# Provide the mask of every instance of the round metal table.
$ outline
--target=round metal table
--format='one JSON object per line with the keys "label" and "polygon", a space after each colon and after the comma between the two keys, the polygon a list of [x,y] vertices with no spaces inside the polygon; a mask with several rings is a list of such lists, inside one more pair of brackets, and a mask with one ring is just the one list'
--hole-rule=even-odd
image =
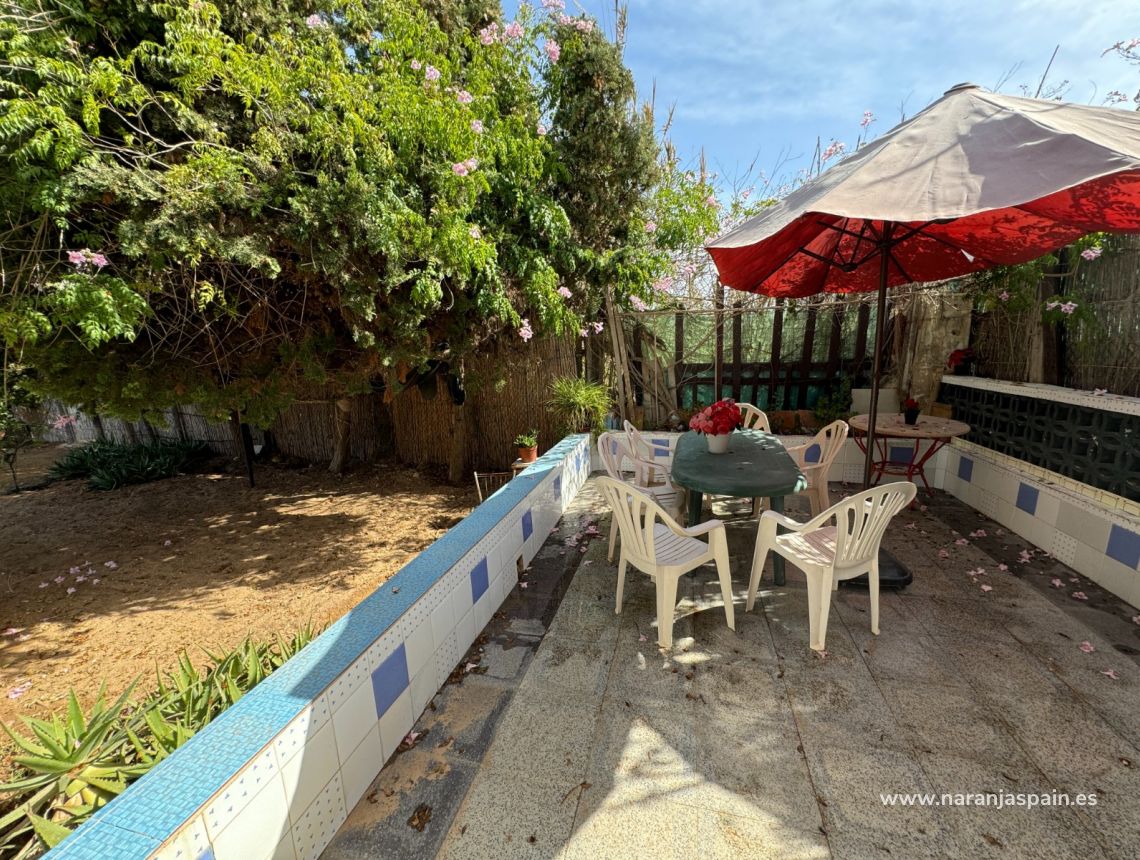
{"label": "round metal table", "polygon": [[[930,488],[924,473],[924,467],[933,455],[952,439],[969,433],[971,428],[968,424],[950,419],[920,415],[915,425],[907,425],[902,414],[887,413],[877,416],[875,428],[875,441],[876,453],[872,461],[872,481],[877,484],[884,474],[905,476],[909,481],[918,476],[929,494]],[[870,415],[862,414],[847,419],[855,442],[866,455],[867,449],[866,439]],[[898,449],[910,455],[908,459],[896,459]],[[914,445],[897,445],[898,440],[903,440]],[[926,449],[922,450],[923,443],[930,443]]]}
{"label": "round metal table", "polygon": [[[755,430],[738,430],[733,433],[726,454],[710,454],[702,434],[689,431],[678,440],[671,468],[671,481],[689,491],[689,526],[697,525],[700,520],[704,493],[745,498],[768,498],[773,511],[783,512],[783,496],[796,493],[806,488],[805,477],[779,440],[771,434]],[[774,554],[773,569],[776,585],[784,585],[784,566],[782,557]]]}

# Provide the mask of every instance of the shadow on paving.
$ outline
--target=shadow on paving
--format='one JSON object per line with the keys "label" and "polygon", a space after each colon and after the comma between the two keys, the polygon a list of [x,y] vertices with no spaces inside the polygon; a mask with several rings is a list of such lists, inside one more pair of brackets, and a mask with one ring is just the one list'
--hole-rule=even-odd
{"label": "shadow on paving", "polygon": [[[1050,581],[1077,575],[1040,553],[1016,565],[1026,544],[943,493],[900,515],[888,534],[887,546],[916,576],[908,590],[882,593],[881,636],[870,635],[867,591],[845,586],[834,594],[825,658],[809,651],[803,575],[790,566],[787,586],[775,588],[768,570],[755,611],[743,612],[756,523],[739,518],[729,523],[737,630],[729,631],[711,566],[682,579],[671,651],[657,650],[653,582],[631,572],[622,614],[614,614],[614,567],[606,562],[604,538],[593,541],[584,554],[562,543],[601,505],[588,485],[533,564],[525,589],[517,588],[468,656],[480,668],[454,676],[418,723],[415,747],[393,756],[322,856],[331,858],[908,857],[1132,857],[1140,823],[1138,792],[1140,677],[1126,605],[1100,594],[1086,604],[1058,596]],[[1097,806],[988,807],[884,805],[881,795],[894,793],[983,794],[1097,794]],[[1095,586],[1079,576],[1071,586],[1094,597]]]}

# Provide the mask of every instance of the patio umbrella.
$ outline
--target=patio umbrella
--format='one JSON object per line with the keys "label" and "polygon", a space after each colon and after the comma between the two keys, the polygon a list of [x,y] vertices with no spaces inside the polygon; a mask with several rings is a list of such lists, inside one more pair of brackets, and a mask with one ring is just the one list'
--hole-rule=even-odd
{"label": "patio umbrella", "polygon": [[776,297],[802,297],[822,293],[879,292],[864,486],[870,484],[887,288],[902,284],[939,280],[1034,259],[1093,231],[1140,232],[1140,113],[994,94],[972,84],[959,84],[921,112],[890,130],[776,204],[706,245],[723,283],[730,288]]}

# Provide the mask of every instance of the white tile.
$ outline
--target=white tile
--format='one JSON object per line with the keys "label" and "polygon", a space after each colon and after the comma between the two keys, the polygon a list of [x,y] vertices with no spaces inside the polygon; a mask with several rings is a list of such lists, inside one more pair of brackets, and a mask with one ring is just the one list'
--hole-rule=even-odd
{"label": "white tile", "polygon": [[282,837],[272,855],[272,860],[296,860],[297,856],[291,832],[286,832]]}
{"label": "white tile", "polygon": [[457,664],[461,656],[457,646],[457,638],[453,630],[435,653],[436,667],[436,689],[442,688],[448,677]]}
{"label": "white tile", "polygon": [[326,695],[330,711],[335,712],[359,686],[369,680],[370,674],[367,659],[363,656],[357,660],[331,684]]}
{"label": "white tile", "polygon": [[428,665],[412,677],[410,685],[413,713],[416,718],[423,713],[428,704],[439,689],[439,685],[436,682],[436,673],[434,665]]}
{"label": "white tile", "polygon": [[437,651],[441,647],[453,630],[455,621],[453,606],[449,595],[441,594],[442,598],[432,611],[431,616],[431,624],[434,644]]}
{"label": "white tile", "polygon": [[429,662],[434,653],[435,647],[431,625],[429,619],[420,623],[408,634],[404,644],[409,674],[413,675]]}
{"label": "white tile", "polygon": [[343,764],[350,752],[355,749],[370,729],[375,727],[377,720],[375,696],[371,682],[360,686],[347,701],[342,704],[333,715],[332,719],[337,749],[340,757],[339,763]]}
{"label": "white tile", "polygon": [[304,747],[305,743],[329,720],[330,712],[326,696],[321,695],[309,705],[275,738],[274,743],[278,763],[283,765]]}
{"label": "white tile", "polygon": [[474,609],[469,609],[458,622],[456,626],[457,645],[461,653],[465,653],[474,641],[477,631],[475,625],[475,616]]}
{"label": "white tile", "polygon": [[472,603],[472,594],[470,578],[469,572],[455,586],[451,594],[452,610],[454,618],[457,620],[461,618],[471,609]]}
{"label": "white tile", "polygon": [[365,655],[370,680],[372,672],[397,649],[402,642],[410,622],[406,618],[407,613],[395,622],[366,650]]}
{"label": "white tile", "polygon": [[394,753],[399,744],[411,729],[414,723],[410,690],[405,689],[388,710],[381,718],[379,724],[380,737],[385,760]]}
{"label": "white tile", "polygon": [[1072,567],[1115,595],[1127,601],[1132,598],[1136,583],[1140,578],[1140,574],[1091,547],[1078,542]]}
{"label": "white tile", "polygon": [[296,849],[297,860],[316,860],[335,834],[347,817],[346,806],[342,790],[339,772],[322,789],[292,829],[293,842]]}
{"label": "white tile", "polygon": [[203,816],[211,841],[226,828],[253,800],[261,791],[263,787],[278,777],[279,771],[276,755],[271,745],[263,750],[250,762],[216,795],[207,803]]}
{"label": "white tile", "polygon": [[1036,517],[1050,527],[1054,527],[1057,522],[1059,511],[1060,501],[1058,497],[1051,493],[1042,490],[1039,493],[1036,511]]}
{"label": "white tile", "polygon": [[328,723],[311,738],[302,752],[291,759],[282,769],[282,780],[284,785],[290,819],[295,824],[339,768],[333,725]]}
{"label": "white tile", "polygon": [[1047,550],[1058,560],[1071,567],[1075,566],[1076,553],[1078,541],[1074,538],[1058,530],[1054,530],[1051,537],[1051,543]]}
{"label": "white tile", "polygon": [[381,744],[378,725],[374,725],[364,737],[358,747],[351,752],[341,767],[341,780],[346,806],[350,809],[355,806],[383,767],[385,759]]}
{"label": "white tile", "polygon": [[211,841],[215,860],[259,860],[273,856],[278,843],[288,834],[288,819],[287,804],[281,778],[276,774],[265,781],[258,792],[253,796],[240,815],[233,820],[216,835],[211,832]]}
{"label": "white tile", "polygon": [[151,855],[150,860],[196,860],[204,854],[210,847],[210,842],[202,816],[196,815],[179,830],[172,838],[162,845],[158,851]]}

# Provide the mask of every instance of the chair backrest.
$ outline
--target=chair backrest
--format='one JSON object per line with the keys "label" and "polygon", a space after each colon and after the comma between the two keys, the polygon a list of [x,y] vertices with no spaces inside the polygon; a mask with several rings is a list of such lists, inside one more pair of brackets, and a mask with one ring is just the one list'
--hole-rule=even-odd
{"label": "chair backrest", "polygon": [[838,420],[827,425],[816,433],[814,437],[814,444],[820,447],[820,455],[818,461],[809,465],[817,465],[825,467],[829,467],[838,456],[842,449],[849,432],[849,427],[845,421]]}
{"label": "chair backrest", "polygon": [[474,474],[477,493],[480,502],[510,481],[514,477],[514,472],[504,472],[482,473],[476,471]]}
{"label": "chair backrest", "polygon": [[622,550],[629,560],[656,566],[656,555],[654,543],[654,526],[657,519],[676,525],[675,521],[645,492],[622,481],[607,477],[599,477],[596,482],[614,514],[615,526],[620,532]]}
{"label": "chair backrest", "polygon": [[769,420],[765,412],[764,412],[754,405],[746,403],[737,404],[742,412],[742,425],[744,429],[753,429],[762,431],[767,433],[771,432]]}
{"label": "chair backrest", "polygon": [[638,472],[636,459],[622,434],[606,431],[598,436],[597,445],[606,473],[612,478],[621,481],[627,480],[623,467],[632,474],[632,479],[636,480]]}
{"label": "chair backrest", "polygon": [[893,517],[914,499],[917,491],[916,484],[909,482],[894,482],[863,491],[841,501],[819,516],[819,520],[834,517],[837,527],[835,558],[835,567],[842,568],[864,563],[877,555],[884,532]]}
{"label": "chair backrest", "polygon": [[654,450],[652,445],[646,441],[644,437],[638,429],[628,420],[624,420],[623,425],[624,430],[628,439],[628,447],[637,457],[643,460],[652,461],[654,456]]}

